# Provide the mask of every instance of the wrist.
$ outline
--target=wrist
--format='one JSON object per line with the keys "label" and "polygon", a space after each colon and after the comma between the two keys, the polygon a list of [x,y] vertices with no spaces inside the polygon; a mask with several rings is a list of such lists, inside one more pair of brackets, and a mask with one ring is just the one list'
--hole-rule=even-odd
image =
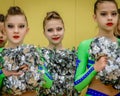
{"label": "wrist", "polygon": [[0,70],[0,74],[4,73],[2,72],[4,71]]}
{"label": "wrist", "polygon": [[101,71],[100,70],[99,71],[96,65],[96,64],[93,65],[95,66],[93,66],[95,71],[97,72]]}

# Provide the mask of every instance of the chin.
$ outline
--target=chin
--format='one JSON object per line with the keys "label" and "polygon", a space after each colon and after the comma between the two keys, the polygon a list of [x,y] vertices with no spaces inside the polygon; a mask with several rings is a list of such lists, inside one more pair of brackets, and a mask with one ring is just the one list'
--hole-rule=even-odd
{"label": "chin", "polygon": [[56,45],[60,44],[60,42],[53,42],[54,45]]}

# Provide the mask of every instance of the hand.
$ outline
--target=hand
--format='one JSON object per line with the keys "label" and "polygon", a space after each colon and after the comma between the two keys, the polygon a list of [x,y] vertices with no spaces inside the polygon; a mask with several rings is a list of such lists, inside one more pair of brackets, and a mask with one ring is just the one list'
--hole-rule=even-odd
{"label": "hand", "polygon": [[107,63],[108,58],[107,57],[105,54],[104,56],[102,56],[96,61],[94,65],[94,69],[98,72],[104,69]]}
{"label": "hand", "polygon": [[16,72],[18,71],[9,71],[3,68],[2,70],[5,75],[6,77],[7,75],[7,77],[12,75],[17,76],[19,76],[23,74],[23,72],[22,71]]}
{"label": "hand", "polygon": [[20,67],[17,71],[21,71],[20,70],[24,71],[28,70],[28,66],[29,65],[25,64],[21,66]]}

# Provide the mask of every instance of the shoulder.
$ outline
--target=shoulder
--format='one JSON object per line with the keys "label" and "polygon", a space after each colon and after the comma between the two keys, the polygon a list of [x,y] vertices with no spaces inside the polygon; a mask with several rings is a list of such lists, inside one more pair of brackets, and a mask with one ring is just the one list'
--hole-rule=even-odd
{"label": "shoulder", "polygon": [[120,46],[120,38],[117,38],[118,46]]}
{"label": "shoulder", "polygon": [[0,48],[0,52],[2,52],[4,48]]}
{"label": "shoulder", "polygon": [[117,38],[118,43],[120,43],[120,38]]}
{"label": "shoulder", "polygon": [[81,42],[80,43],[78,47],[89,47],[91,43],[93,40],[93,38],[89,39],[88,39]]}

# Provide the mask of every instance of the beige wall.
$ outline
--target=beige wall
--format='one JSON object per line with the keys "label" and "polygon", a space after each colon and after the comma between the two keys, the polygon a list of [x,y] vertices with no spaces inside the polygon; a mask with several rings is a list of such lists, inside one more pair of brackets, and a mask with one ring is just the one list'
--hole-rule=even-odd
{"label": "beige wall", "polygon": [[[78,45],[82,40],[90,38],[94,36],[97,32],[97,27],[92,17],[93,13],[93,8],[94,2],[97,0],[0,0],[0,4],[1,8],[0,7],[0,12],[5,14],[8,8],[13,5],[17,5],[21,7],[25,12],[27,17],[28,17],[29,26],[30,30],[28,34],[25,39],[25,43],[28,43],[42,46],[46,46],[48,43],[46,39],[43,34],[42,23],[43,19],[46,14],[46,12],[54,10],[59,12],[60,14],[63,18],[65,25],[65,36],[63,41],[63,45],[67,48],[72,48],[70,47],[75,46],[77,47]],[[116,0],[118,3],[120,7],[120,0]]]}
{"label": "beige wall", "polygon": [[7,9],[11,6],[14,5],[14,0],[0,0],[0,13],[1,13],[5,14]]}

